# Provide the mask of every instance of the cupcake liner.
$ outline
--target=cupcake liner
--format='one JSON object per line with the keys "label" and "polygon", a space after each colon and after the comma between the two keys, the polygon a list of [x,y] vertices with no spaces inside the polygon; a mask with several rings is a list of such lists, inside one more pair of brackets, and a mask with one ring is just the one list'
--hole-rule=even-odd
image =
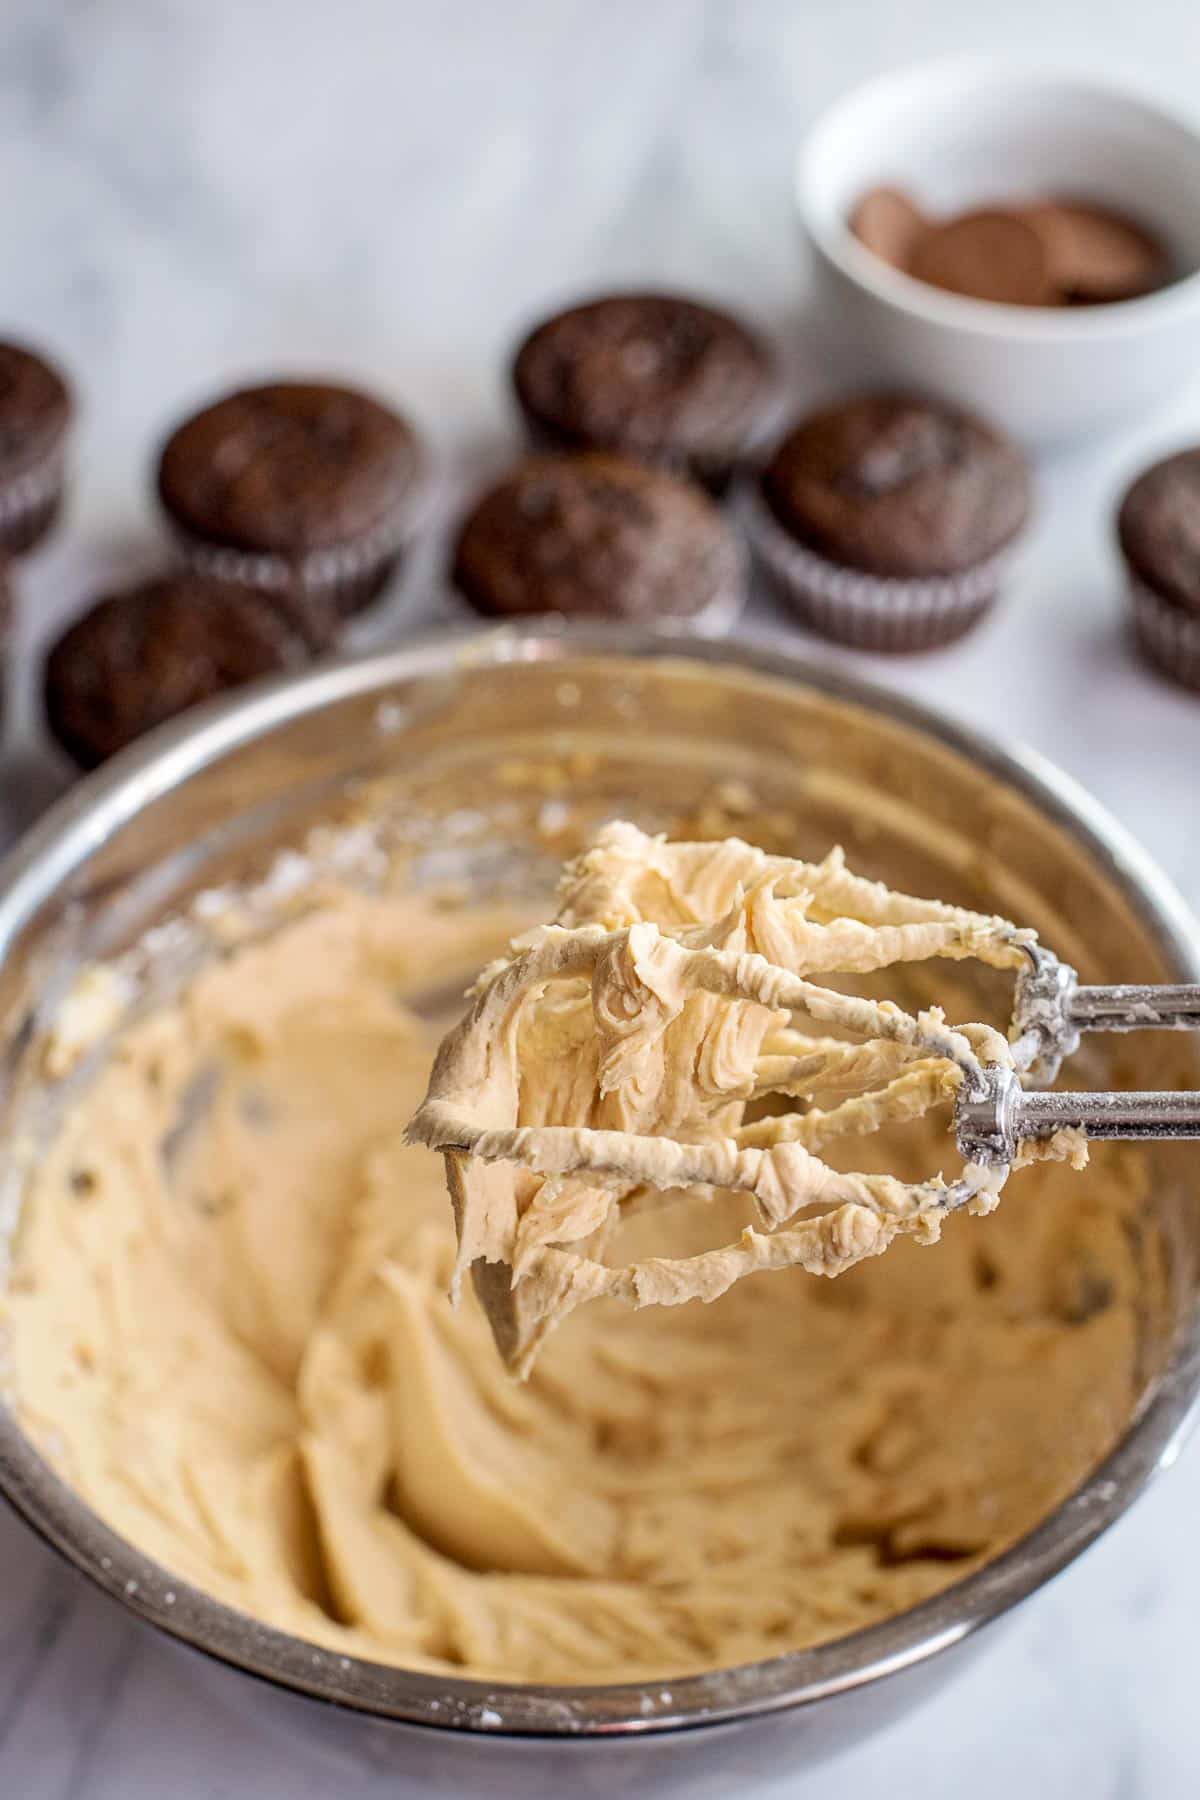
{"label": "cupcake liner", "polygon": [[350,543],[323,547],[292,558],[276,552],[246,551],[197,537],[171,522],[172,533],[183,562],[197,574],[218,584],[332,600],[344,618],[367,606],[383,588],[419,527],[419,506],[412,503],[379,526]]}
{"label": "cupcake liner", "polygon": [[821,636],[859,649],[894,653],[919,651],[952,643],[970,629],[990,608],[1009,571],[1013,553],[1009,546],[956,575],[924,578],[891,578],[851,569],[826,560],[792,538],[776,520],[750,480],[743,484],[739,497],[739,512],[757,557],[804,622]]}
{"label": "cupcake liner", "polygon": [[63,445],[59,443],[32,466],[0,484],[0,547],[16,553],[29,549],[39,540],[55,517],[61,501],[65,478],[65,457]]}
{"label": "cupcake liner", "polygon": [[664,627],[675,627],[709,638],[719,638],[728,634],[738,621],[745,607],[747,592],[747,573],[745,570],[739,583],[714,597],[699,613],[691,617],[677,620],[668,619],[657,622]]}
{"label": "cupcake liner", "polygon": [[1163,598],[1131,574],[1130,587],[1135,638],[1144,656],[1163,673],[1184,687],[1200,692],[1200,614],[1193,614]]}
{"label": "cupcake liner", "polygon": [[518,406],[530,450],[540,454],[587,454],[592,452],[615,455],[661,470],[676,477],[695,481],[715,498],[721,498],[728,492],[746,457],[748,444],[760,434],[748,429],[742,441],[708,453],[696,449],[682,450],[664,446],[657,448],[640,448],[624,443],[589,443],[552,427],[527,410],[518,398]]}
{"label": "cupcake liner", "polygon": [[[726,636],[737,622],[746,604],[747,586],[744,568],[739,579],[721,591],[694,615],[661,614],[637,620],[626,619],[620,614],[546,614],[541,616],[567,619],[576,623],[621,623],[642,625],[665,634],[716,639]],[[472,604],[457,586],[447,580],[437,595],[431,609],[422,615],[429,623],[450,625],[485,622],[497,625],[523,623],[535,615],[486,613]]]}

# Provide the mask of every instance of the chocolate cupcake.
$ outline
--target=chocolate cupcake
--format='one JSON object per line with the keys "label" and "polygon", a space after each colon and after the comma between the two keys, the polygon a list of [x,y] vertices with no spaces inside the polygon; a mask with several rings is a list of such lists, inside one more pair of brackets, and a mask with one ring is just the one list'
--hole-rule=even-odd
{"label": "chocolate cupcake", "polygon": [[557,314],[538,326],[519,347],[512,372],[517,399],[535,444],[552,449],[608,449],[691,475],[717,492],[725,486],[763,410],[769,388],[770,362],[762,343],[733,317],[688,300],[662,294],[611,295]]}
{"label": "chocolate cupcake", "polygon": [[1176,453],[1156,463],[1137,478],[1125,494],[1118,513],[1117,532],[1128,575],[1136,641],[1149,661],[1180,684],[1200,691],[1200,447]]}
{"label": "chocolate cupcake", "polygon": [[44,537],[56,518],[61,502],[65,475],[65,443],[72,412],[71,394],[62,375],[41,356],[17,344],[0,343],[0,547],[14,555],[29,550]]}
{"label": "chocolate cupcake", "polygon": [[699,487],[659,470],[602,452],[575,455],[532,457],[522,462],[479,500],[461,527],[453,559],[453,579],[460,592],[480,613],[507,618],[546,613],[630,621],[645,625],[669,623],[712,634],[728,628],[744,600],[744,566],[739,541],[716,506]]}
{"label": "chocolate cupcake", "polygon": [[43,685],[45,712],[52,734],[73,759],[84,768],[93,768],[147,731],[199,703],[255,679],[305,666],[319,647],[277,598],[246,589],[235,593],[186,573],[160,578],[100,599],[61,636],[47,656]]}
{"label": "chocolate cupcake", "polygon": [[770,576],[811,629],[840,642],[876,651],[914,651],[948,643],[962,635],[991,606],[1006,573],[1011,548],[1029,516],[1030,488],[1026,463],[1012,442],[978,420],[938,403],[913,396],[887,394],[861,397],[810,417],[786,436],[744,498],[749,535]]}
{"label": "chocolate cupcake", "polygon": [[187,420],[174,431],[162,450],[158,472],[158,493],[191,569],[220,585],[332,599],[344,618],[366,606],[384,587],[413,531],[425,461],[415,432],[403,418],[363,393],[325,383],[278,382],[230,394]]}

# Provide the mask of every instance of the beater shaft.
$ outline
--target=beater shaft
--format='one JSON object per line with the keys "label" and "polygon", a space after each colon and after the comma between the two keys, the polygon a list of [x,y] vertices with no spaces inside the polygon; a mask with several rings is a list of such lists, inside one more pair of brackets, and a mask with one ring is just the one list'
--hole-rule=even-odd
{"label": "beater shaft", "polygon": [[1028,946],[1029,967],[1018,982],[1014,1020],[1013,1054],[1016,1065],[1040,1086],[1053,1082],[1064,1059],[1076,1052],[1083,1032],[1129,1032],[1137,1030],[1200,1030],[1200,984],[1136,984],[1084,986],[1079,983],[1075,970],[1040,945]]}
{"label": "beater shaft", "polygon": [[1009,1070],[989,1069],[983,1087],[961,1096],[956,1107],[956,1132],[959,1150],[966,1161],[988,1165],[1011,1163],[1021,1142],[1048,1138],[1061,1130],[1075,1129],[1094,1139],[1200,1139],[1200,1092],[1185,1090],[1104,1092],[1034,1092],[1023,1090],[1018,1077]]}
{"label": "beater shaft", "polygon": [[1200,1030],[1200,985],[1132,985],[1078,986],[1071,993],[1067,1007],[1069,1021],[1078,1029],[1121,1032],[1144,1029]]}

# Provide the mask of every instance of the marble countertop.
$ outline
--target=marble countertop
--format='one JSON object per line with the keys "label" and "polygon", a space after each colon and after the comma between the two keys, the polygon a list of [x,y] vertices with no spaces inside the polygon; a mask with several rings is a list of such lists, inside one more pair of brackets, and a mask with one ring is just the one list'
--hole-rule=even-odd
{"label": "marble countertop", "polygon": [[[0,326],[48,342],[77,373],[84,408],[70,525],[22,578],[22,632],[27,653],[112,570],[154,553],[147,473],[151,445],[186,405],[237,376],[313,367],[362,377],[401,398],[426,425],[443,459],[442,516],[513,441],[503,376],[505,351],[523,322],[558,297],[604,284],[651,281],[708,290],[756,316],[779,340],[795,395],[818,396],[842,378],[810,331],[789,195],[790,155],[808,120],[843,88],[891,64],[947,50],[1029,48],[1048,59],[1118,68],[1191,107],[1200,48],[1200,10],[1189,0],[1143,0],[1137,11],[1102,0],[1012,0],[988,10],[937,0],[797,5],[788,0],[449,0],[423,8],[390,0],[208,0],[7,0],[0,23],[0,161],[7,199]],[[1192,1632],[1200,1611],[1200,1452],[1192,1450],[1097,1547],[1022,1611],[989,1655],[930,1707],[820,1771],[783,1771],[768,1792],[794,1800],[885,1791],[895,1800],[1006,1800],[1013,1791],[1129,1800],[1183,1800],[1200,1790],[1200,1739],[1193,1733]],[[1200,903],[1200,706],[1130,660],[1110,534],[1111,501],[1131,469],[1200,428],[1200,389],[1181,387],[1163,413],[1041,463],[1041,513],[1011,602],[962,647],[910,665],[856,659],[869,675],[1039,749],[1079,778],[1143,839],[1194,902]],[[260,1689],[234,1698],[75,1579],[6,1512],[0,1516],[0,1792],[43,1800],[293,1800],[326,1795],[368,1800],[395,1790],[377,1758],[337,1762],[281,1729]],[[0,801],[9,832],[52,796],[62,778],[36,747],[27,654]],[[419,618],[439,554],[434,540],[392,604],[397,630]]]}

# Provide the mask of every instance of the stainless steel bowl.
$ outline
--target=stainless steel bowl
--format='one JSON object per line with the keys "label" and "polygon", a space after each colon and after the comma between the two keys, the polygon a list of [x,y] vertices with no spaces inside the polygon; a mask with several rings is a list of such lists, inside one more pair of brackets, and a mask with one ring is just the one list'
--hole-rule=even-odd
{"label": "stainless steel bowl", "polygon": [[[1197,932],[1182,903],[1145,855],[1079,788],[1026,752],[1007,752],[899,698],[806,663],[773,644],[717,646],[603,630],[556,632],[541,626],[417,644],[269,687],[157,734],[81,785],[37,827],[0,871],[0,1014],[4,1025],[0,1133],[9,1146],[37,1099],[36,1048],[48,1008],[78,961],[132,940],[198,889],[247,873],[376,773],[397,781],[424,825],[450,818],[478,879],[502,881],[523,834],[521,808],[545,805],[545,792],[521,793],[520,766],[573,756],[572,793],[599,813],[634,804],[645,819],[685,814],[731,778],[750,785],[766,808],[797,814],[812,845],[840,836],[858,861],[894,878],[1029,919],[1090,978],[1200,980]],[[805,1763],[899,1713],[942,1682],[980,1630],[1047,1581],[1126,1509],[1154,1471],[1174,1457],[1200,1390],[1200,1226],[1186,1150],[1148,1146],[1164,1279],[1144,1307],[1141,1393],[1119,1446],[1051,1516],[1005,1554],[915,1609],[838,1641],[741,1668],[644,1688],[500,1686],[421,1675],[335,1655],[248,1619],[179,1582],[105,1527],[45,1464],[8,1408],[0,1405],[0,1489],[30,1524],[131,1614],[230,1667],[332,1707],[303,1709],[328,1738],[353,1727],[403,1788],[526,1794],[688,1785]],[[1188,1040],[1141,1041],[1139,1076],[1148,1087],[1197,1082],[1196,1058]],[[1129,1079],[1117,1046],[1100,1050],[1090,1076]],[[7,1174],[10,1223],[20,1206],[13,1165]]]}

